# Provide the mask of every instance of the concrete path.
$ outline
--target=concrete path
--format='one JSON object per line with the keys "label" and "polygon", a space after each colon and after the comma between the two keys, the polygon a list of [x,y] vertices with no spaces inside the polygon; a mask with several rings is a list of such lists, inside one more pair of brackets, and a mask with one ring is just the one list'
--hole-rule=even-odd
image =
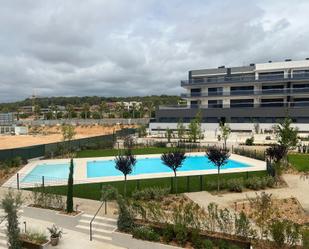
{"label": "concrete path", "polygon": [[256,193],[264,192],[271,193],[274,197],[279,199],[293,197],[297,198],[300,203],[305,211],[309,214],[309,200],[308,196],[309,190],[309,180],[303,178],[299,175],[286,174],[283,177],[286,182],[288,187],[276,189],[271,189],[259,191],[251,191],[240,193],[229,193],[223,194],[219,196],[210,194],[209,192],[203,191],[202,192],[186,193],[185,195],[201,206],[207,209],[207,206],[212,202],[217,203],[220,207],[224,208],[226,207],[230,207],[234,202],[243,200],[249,197],[255,197]]}

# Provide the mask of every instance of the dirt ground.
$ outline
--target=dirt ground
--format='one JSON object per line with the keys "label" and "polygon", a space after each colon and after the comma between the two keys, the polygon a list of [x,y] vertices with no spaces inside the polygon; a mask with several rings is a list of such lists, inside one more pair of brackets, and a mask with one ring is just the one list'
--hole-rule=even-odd
{"label": "dirt ground", "polygon": [[[37,127],[29,129],[29,135],[19,135],[14,136],[8,135],[0,135],[0,149],[8,149],[27,146],[43,144],[57,142],[62,141],[61,126],[54,126],[52,127]],[[116,125],[112,126],[90,125],[84,125],[82,126],[76,126],[75,129],[76,134],[75,139],[96,136],[108,134],[112,133],[123,128],[130,128],[134,126]]]}

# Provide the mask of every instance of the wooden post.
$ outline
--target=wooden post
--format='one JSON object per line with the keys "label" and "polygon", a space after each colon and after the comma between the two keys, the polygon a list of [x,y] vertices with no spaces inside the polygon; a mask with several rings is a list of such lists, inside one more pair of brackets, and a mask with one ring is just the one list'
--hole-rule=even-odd
{"label": "wooden post", "polygon": [[200,191],[204,190],[203,189],[203,178],[202,177],[204,176],[200,175]]}
{"label": "wooden post", "polygon": [[174,177],[171,177],[171,193],[175,192],[174,191],[174,189],[173,182],[174,184],[173,179]]}

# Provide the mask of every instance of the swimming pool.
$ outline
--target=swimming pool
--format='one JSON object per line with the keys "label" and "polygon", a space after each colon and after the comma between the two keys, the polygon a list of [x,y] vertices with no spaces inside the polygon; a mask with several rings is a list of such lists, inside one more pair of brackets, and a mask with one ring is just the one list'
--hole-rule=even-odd
{"label": "swimming pool", "polygon": [[[75,166],[74,171],[74,179],[79,180],[87,180],[104,178],[108,179],[108,177],[121,177],[124,175],[115,168],[115,162],[113,158],[107,159],[100,158],[99,160],[89,159],[75,159],[74,162]],[[47,161],[49,162],[35,164],[26,174],[22,174],[21,182],[24,183],[41,184],[43,175],[45,182],[57,182],[61,180],[65,183],[69,173],[69,160],[64,160],[60,162]],[[161,173],[172,173],[172,170],[163,164],[159,156],[149,156],[149,158],[146,156],[138,156],[136,164],[131,175],[135,176],[138,175],[145,175],[147,174],[157,176]],[[204,155],[200,154],[201,155],[188,155],[181,168],[179,168],[178,172],[183,172],[207,170],[215,170],[216,168]],[[227,164],[222,167],[223,170],[236,168],[239,169],[252,167],[252,165],[237,160],[229,159]]]}
{"label": "swimming pool", "polygon": [[[103,160],[99,161],[87,161],[87,177],[90,178],[99,177],[118,176],[122,176],[123,174],[115,168],[115,164],[114,160]],[[131,175],[151,174],[158,173],[166,173],[173,172],[170,168],[163,164],[159,157],[155,158],[145,158],[137,159],[137,162],[133,170]],[[185,160],[182,166],[178,171],[188,171],[205,170],[216,169],[216,167],[209,161],[207,157],[203,156],[188,156]],[[227,164],[222,167],[222,169],[241,168],[249,167],[250,165],[233,160],[230,159]]]}
{"label": "swimming pool", "polygon": [[53,164],[49,164],[43,163],[45,164],[39,164],[28,173],[22,180],[23,183],[40,182],[41,182],[43,175],[46,179],[57,178],[61,178],[66,179],[68,178],[69,170],[69,163]]}

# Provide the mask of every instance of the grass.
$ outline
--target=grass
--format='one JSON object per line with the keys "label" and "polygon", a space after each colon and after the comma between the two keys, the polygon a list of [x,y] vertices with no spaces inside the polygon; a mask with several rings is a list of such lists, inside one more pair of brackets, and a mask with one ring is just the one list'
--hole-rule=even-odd
{"label": "grass", "polygon": [[[85,150],[77,152],[76,156],[77,158],[94,157],[99,157],[114,156],[118,155],[118,149],[103,149],[99,150]],[[132,149],[132,151],[134,155],[153,154],[161,154],[170,150],[170,148],[158,147],[149,147],[145,148],[138,148]]]}
{"label": "grass", "polygon": [[[215,190],[210,187],[207,183],[212,182],[216,182],[216,175],[205,175],[201,176],[177,177],[178,187],[178,193],[189,192],[194,192],[204,190]],[[124,181],[115,181],[117,182],[100,183],[96,183],[82,184],[74,185],[74,197],[85,198],[90,199],[99,200],[101,195],[101,189],[103,185],[110,185],[118,189],[119,193],[123,194],[124,185]],[[174,179],[169,177],[167,178],[145,179],[137,180],[127,180],[127,192],[128,196],[131,196],[132,192],[137,189],[141,189],[149,187],[162,187],[171,188],[173,180]],[[266,171],[258,171],[260,172],[236,173],[231,173],[221,174],[220,178],[222,181],[234,178],[238,178],[242,177],[244,178],[256,176],[259,177],[265,176],[267,175]],[[67,195],[67,186],[55,186],[53,187],[45,187],[45,191],[51,193],[63,195]],[[200,184],[202,179],[202,185]]]}
{"label": "grass", "polygon": [[289,153],[288,158],[289,163],[291,163],[295,169],[301,172],[309,172],[309,154],[290,154]]}

